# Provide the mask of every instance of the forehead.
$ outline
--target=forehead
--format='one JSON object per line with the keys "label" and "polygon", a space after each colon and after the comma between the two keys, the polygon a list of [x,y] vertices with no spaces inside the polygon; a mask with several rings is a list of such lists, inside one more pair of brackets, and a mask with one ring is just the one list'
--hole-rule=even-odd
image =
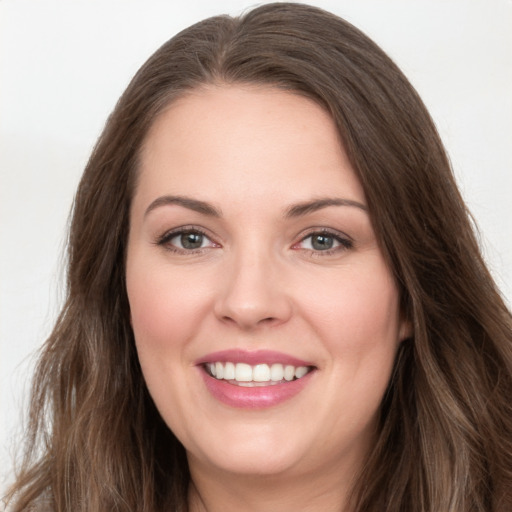
{"label": "forehead", "polygon": [[[248,194],[253,197],[287,191],[289,194],[332,195],[332,190],[342,185],[343,193],[357,200],[364,200],[363,192],[342,145],[334,121],[322,107],[313,101],[300,95],[270,87],[244,86],[208,86],[193,91],[173,102],[158,116],[148,133],[142,150],[139,183],[141,193],[157,193],[157,188],[164,187],[166,193],[181,193],[205,195]],[[300,201],[303,197],[289,198]]]}

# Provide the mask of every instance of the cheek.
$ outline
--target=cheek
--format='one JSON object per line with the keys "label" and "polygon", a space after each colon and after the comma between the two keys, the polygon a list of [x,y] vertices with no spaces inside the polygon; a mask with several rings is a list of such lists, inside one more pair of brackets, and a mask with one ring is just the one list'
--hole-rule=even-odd
{"label": "cheek", "polygon": [[316,293],[312,294],[309,286],[304,289],[302,295],[304,299],[302,309],[303,313],[316,328],[320,336],[329,347],[331,352],[339,357],[355,359],[375,354],[387,355],[392,358],[398,345],[399,317],[399,303],[397,290],[388,270],[380,260],[372,261],[371,258],[368,264],[357,268],[347,267],[332,275],[330,280],[323,280],[323,287],[316,281]]}
{"label": "cheek", "polygon": [[182,271],[171,271],[167,266],[148,264],[149,258],[142,260],[133,256],[127,263],[127,290],[131,314],[131,321],[139,360],[147,387],[160,413],[173,432],[183,435],[182,415],[178,411],[187,410],[190,397],[189,375],[186,370],[191,366],[191,341],[196,334],[206,298],[204,289],[199,289],[191,279],[186,277]]}
{"label": "cheek", "polygon": [[166,352],[184,344],[193,337],[195,330],[198,326],[197,320],[201,315],[208,300],[206,290],[183,272],[144,265],[139,265],[136,260],[127,265],[127,289],[130,306],[132,327],[139,352],[147,348],[157,352],[157,356],[161,353]]}

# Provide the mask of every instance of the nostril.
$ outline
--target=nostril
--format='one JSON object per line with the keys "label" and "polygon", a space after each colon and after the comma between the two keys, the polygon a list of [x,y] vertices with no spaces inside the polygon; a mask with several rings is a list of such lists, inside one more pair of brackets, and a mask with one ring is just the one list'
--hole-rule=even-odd
{"label": "nostril", "polygon": [[267,317],[254,321],[243,321],[245,320],[234,316],[224,315],[221,319],[227,323],[242,324],[249,328],[254,327],[271,324],[278,321],[278,319],[274,317]]}

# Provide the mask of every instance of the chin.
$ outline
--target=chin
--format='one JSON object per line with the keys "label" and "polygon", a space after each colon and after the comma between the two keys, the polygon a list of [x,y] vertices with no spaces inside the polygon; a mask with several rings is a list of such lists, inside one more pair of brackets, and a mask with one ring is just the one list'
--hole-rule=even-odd
{"label": "chin", "polygon": [[201,462],[215,468],[215,470],[240,476],[248,476],[259,477],[284,475],[296,473],[297,463],[294,457],[288,454],[276,453],[252,453],[247,451],[243,454],[237,453],[232,453],[234,450],[229,450],[220,456],[212,455]]}
{"label": "chin", "polygon": [[206,465],[219,471],[241,475],[252,476],[272,476],[296,472],[298,465],[305,457],[305,453],[302,447],[303,443],[297,441],[291,443],[289,437],[261,435],[249,441],[249,436],[231,436],[224,442],[217,441],[204,447],[196,446],[187,451],[190,463],[198,463],[202,465]]}

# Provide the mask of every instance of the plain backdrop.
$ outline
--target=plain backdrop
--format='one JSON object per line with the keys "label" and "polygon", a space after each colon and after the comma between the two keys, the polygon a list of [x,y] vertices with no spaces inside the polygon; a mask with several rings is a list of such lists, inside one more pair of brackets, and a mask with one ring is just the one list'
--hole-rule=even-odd
{"label": "plain backdrop", "polygon": [[[136,70],[154,50],[179,30],[210,15],[225,13],[236,15],[257,3],[240,0],[190,0],[186,2],[147,0],[0,0],[0,491],[11,476],[11,452],[23,427],[20,419],[36,351],[50,331],[61,304],[64,272],[63,263],[67,221],[74,191],[89,154],[112,107]],[[380,44],[405,72],[426,103],[446,145],[462,191],[480,229],[483,250],[493,274],[508,301],[512,298],[512,0],[328,0],[310,2],[348,19]]]}

